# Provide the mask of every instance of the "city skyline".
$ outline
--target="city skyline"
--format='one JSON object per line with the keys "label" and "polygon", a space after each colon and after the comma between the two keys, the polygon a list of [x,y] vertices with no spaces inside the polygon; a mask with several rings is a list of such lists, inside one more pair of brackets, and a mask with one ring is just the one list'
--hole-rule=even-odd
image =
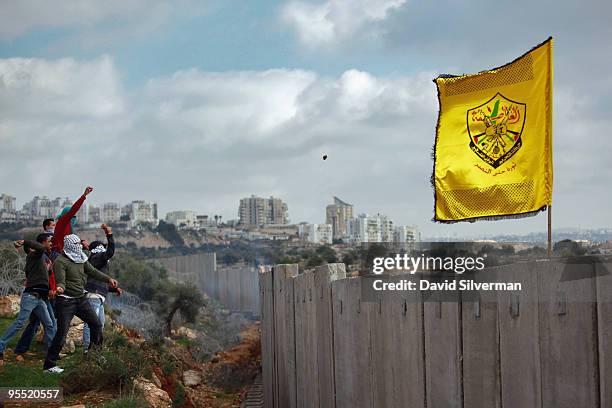
{"label": "city skyline", "polygon": [[[505,64],[551,35],[555,38],[553,228],[576,226],[595,228],[611,224],[606,203],[612,199],[612,168],[604,152],[609,150],[606,130],[611,108],[606,101],[612,88],[611,53],[602,52],[612,31],[606,19],[612,10],[610,2],[559,2],[553,5],[523,1],[504,3],[478,2],[470,7],[454,2],[409,2],[405,0],[269,0],[253,3],[234,0],[184,1],[172,5],[162,1],[87,2],[83,13],[73,14],[64,3],[4,2],[0,7],[6,23],[0,29],[0,95],[1,189],[23,198],[30,190],[54,197],[60,190],[73,199],[87,183],[96,187],[95,202],[128,202],[133,196],[158,203],[163,212],[188,207],[208,215],[223,208],[223,219],[235,218],[235,200],[250,194],[280,197],[291,205],[291,219],[323,222],[322,210],[334,194],[359,205],[359,212],[376,213],[382,210],[400,224],[415,224],[426,235],[460,235],[541,231],[546,228],[546,214],[521,220],[440,225],[432,223],[433,192],[429,183],[432,167],[431,157],[438,104],[432,79],[441,73],[467,73]],[[510,41],[498,35],[491,14],[519,24]],[[483,47],[483,33],[490,33],[493,40]]]}
{"label": "city skyline", "polygon": [[[336,204],[341,203],[353,207],[352,221],[365,217],[373,218],[380,217],[389,218],[393,221],[394,229],[401,228],[408,228],[414,231],[419,235],[414,239],[427,240],[434,240],[481,239],[502,238],[506,240],[516,237],[536,237],[541,236],[545,238],[545,228],[531,231],[523,231],[515,233],[500,231],[478,232],[470,234],[456,231],[450,233],[432,234],[423,232],[416,223],[401,223],[388,216],[383,209],[370,213],[359,210],[354,210],[355,206],[347,203],[334,196],[330,197]],[[200,211],[186,208],[170,209],[164,212],[158,211],[158,220],[168,221],[167,216],[171,213],[176,220],[177,213],[193,213],[193,226],[200,225],[213,225],[217,225],[217,221],[214,217],[219,216],[222,221],[236,226],[240,225],[238,215],[227,218],[221,215],[225,211],[214,211],[206,214]],[[604,232],[608,235],[612,235],[612,225],[603,225],[596,228],[585,227],[578,224],[567,227],[558,227],[553,229],[554,235],[559,234],[568,237],[573,235],[580,236],[585,239],[584,232]],[[326,209],[333,205],[328,200],[327,205],[322,208],[323,215],[321,220],[295,220],[288,224],[299,227],[301,223],[313,227],[329,225],[331,230],[333,223],[326,222]],[[83,206],[89,211],[91,205],[101,210],[104,204],[118,204],[119,213],[131,203],[138,202],[143,200],[131,200],[126,204],[110,201],[102,203],[94,202],[91,194]],[[18,198],[6,192],[0,192],[1,197],[12,197],[16,199],[16,209],[21,210],[25,204],[29,204],[31,200],[20,203]],[[73,200],[78,199],[60,195],[59,197],[48,197],[51,201],[59,198]],[[183,215],[187,221],[191,217]],[[35,195],[33,197],[45,197],[42,195]],[[157,204],[154,199],[151,204]],[[236,202],[239,207],[240,199]],[[252,197],[252,193],[246,197]],[[78,215],[81,216],[81,210]]]}

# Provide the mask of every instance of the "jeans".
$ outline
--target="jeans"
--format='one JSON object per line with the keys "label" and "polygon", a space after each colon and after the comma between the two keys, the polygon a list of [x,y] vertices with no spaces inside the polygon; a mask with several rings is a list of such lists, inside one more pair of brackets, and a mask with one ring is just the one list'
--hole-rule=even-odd
{"label": "jeans", "polygon": [[[24,330],[14,350],[16,354],[23,354],[27,352],[30,346],[32,341],[37,333],[40,322],[39,318],[34,314],[30,315],[29,323]],[[58,330],[57,329],[57,325],[55,317],[54,308],[54,300],[47,300],[46,302],[49,315],[50,315],[54,327],[54,331]],[[49,343],[47,346],[51,345]]]}
{"label": "jeans", "polygon": [[[101,325],[101,330],[103,330],[105,322],[104,303],[100,298],[96,297],[92,297],[87,299],[92,308],[96,314]],[[90,343],[90,331],[89,326],[86,322],[83,329],[83,350],[88,350]]]}
{"label": "jeans", "polygon": [[88,324],[91,331],[91,341],[89,347],[100,345],[102,342],[102,334],[101,325],[96,314],[89,303],[87,298],[83,296],[80,298],[66,298],[59,296],[56,301],[57,332],[48,350],[44,364],[45,370],[55,366],[55,362],[59,359],[59,355],[65,343],[67,334],[70,327],[70,323],[75,315]]}
{"label": "jeans", "polygon": [[43,324],[45,333],[45,341],[48,346],[50,346],[56,332],[46,301],[38,296],[28,292],[24,292],[21,297],[19,314],[14,322],[7,329],[0,340],[0,353],[4,351],[8,342],[24,325],[27,319],[33,312]]}

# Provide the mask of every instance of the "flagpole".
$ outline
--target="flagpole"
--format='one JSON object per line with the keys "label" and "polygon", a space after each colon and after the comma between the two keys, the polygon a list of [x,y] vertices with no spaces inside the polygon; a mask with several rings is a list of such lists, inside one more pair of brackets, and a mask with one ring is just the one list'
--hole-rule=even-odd
{"label": "flagpole", "polygon": [[548,258],[552,258],[552,222],[551,205],[547,205],[547,219],[548,217],[547,226],[547,254]]}

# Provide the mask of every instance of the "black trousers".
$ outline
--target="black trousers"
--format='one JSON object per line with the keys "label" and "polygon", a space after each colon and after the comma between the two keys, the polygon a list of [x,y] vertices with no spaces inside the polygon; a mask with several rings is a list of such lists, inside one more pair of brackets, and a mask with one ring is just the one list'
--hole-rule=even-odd
{"label": "black trousers", "polygon": [[70,323],[75,315],[89,325],[91,336],[91,340],[89,348],[100,345],[103,339],[102,334],[102,327],[96,314],[85,296],[78,298],[69,299],[58,296],[56,300],[56,306],[57,332],[49,349],[44,364],[44,370],[54,366],[65,343],[67,334],[70,327]]}

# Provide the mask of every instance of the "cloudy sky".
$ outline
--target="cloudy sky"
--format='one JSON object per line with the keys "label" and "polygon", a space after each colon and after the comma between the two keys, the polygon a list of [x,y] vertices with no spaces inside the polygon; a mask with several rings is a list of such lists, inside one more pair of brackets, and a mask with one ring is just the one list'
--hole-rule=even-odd
{"label": "cloudy sky", "polygon": [[77,197],[87,183],[96,187],[90,202],[156,200],[162,212],[184,208],[235,219],[239,198],[250,194],[279,196],[288,203],[291,221],[324,222],[324,208],[334,194],[355,205],[357,212],[387,213],[399,224],[415,224],[427,235],[468,235],[499,232],[528,232],[545,230],[545,214],[530,219],[445,226],[431,223],[433,201],[429,178],[433,166],[430,159],[437,109],[433,78],[440,73],[466,73],[505,64],[552,34],[555,38],[555,177],[554,218],[555,227],[612,227],[612,154],[610,130],[612,77],[611,6],[609,1],[558,1],[362,0],[179,0],[22,0],[0,2],[0,192],[17,196],[19,205],[34,195]]}

